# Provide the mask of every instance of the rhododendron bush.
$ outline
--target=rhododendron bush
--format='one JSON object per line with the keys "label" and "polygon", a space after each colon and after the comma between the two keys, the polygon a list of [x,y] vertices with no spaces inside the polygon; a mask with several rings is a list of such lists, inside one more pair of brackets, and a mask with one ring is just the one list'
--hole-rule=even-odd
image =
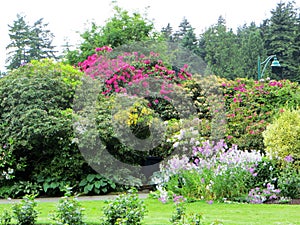
{"label": "rhododendron bush", "polygon": [[159,57],[159,54],[152,52],[147,56],[136,52],[125,52],[112,59],[110,54],[113,50],[107,46],[100,48],[96,48],[96,53],[88,57],[88,59],[81,63],[79,63],[80,68],[89,76],[93,78],[99,79],[105,82],[102,94],[108,95],[114,92],[119,93],[127,93],[126,86],[130,86],[137,83],[142,83],[144,87],[148,87],[147,78],[154,77],[165,81],[161,88],[160,93],[167,94],[169,91],[164,89],[175,83],[178,84],[187,79],[191,78],[191,74],[187,72],[188,65],[186,65],[178,71],[173,70],[169,68],[164,63]]}
{"label": "rhododendron bush", "polygon": [[[166,147],[163,133],[165,129],[164,121],[185,116],[189,116],[191,112],[190,108],[184,106],[181,101],[185,99],[185,94],[181,86],[186,80],[191,79],[191,75],[186,64],[180,69],[173,70],[171,65],[165,64],[161,59],[159,54],[152,52],[145,54],[134,52],[115,53],[110,47],[105,46],[96,49],[96,53],[90,56],[83,62],[79,63],[80,68],[85,74],[101,84],[99,92],[101,96],[98,99],[98,111],[97,119],[98,127],[115,128],[114,131],[110,129],[99,129],[100,137],[107,147],[110,153],[114,154],[115,157],[129,163],[138,164],[142,162],[145,155],[157,155],[163,157],[170,153],[170,147]],[[144,141],[142,147],[134,136]],[[145,154],[144,148],[152,151]],[[154,139],[159,139],[158,137],[162,138],[160,142]],[[144,142],[151,142],[149,146]],[[146,140],[152,137],[152,141]],[[139,151],[143,147],[143,152]]]}

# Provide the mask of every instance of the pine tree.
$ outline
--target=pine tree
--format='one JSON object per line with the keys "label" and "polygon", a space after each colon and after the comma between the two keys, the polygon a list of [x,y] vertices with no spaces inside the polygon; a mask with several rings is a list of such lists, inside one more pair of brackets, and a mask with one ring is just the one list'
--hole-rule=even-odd
{"label": "pine tree", "polygon": [[179,30],[175,32],[175,33],[173,36],[173,40],[174,42],[178,42],[182,45],[181,46],[191,51],[200,57],[199,42],[194,31],[194,29],[185,17],[184,17],[182,21],[179,26]]}
{"label": "pine tree", "polygon": [[173,29],[170,24],[169,22],[167,25],[167,26],[162,28],[161,31],[162,34],[166,41],[171,41],[172,43],[173,39]]}
{"label": "pine tree", "polygon": [[175,32],[174,36],[174,40],[177,41],[179,41],[183,39],[186,34],[187,34],[189,30],[193,29],[191,25],[185,17],[184,17],[182,21],[179,26],[179,30]]}
{"label": "pine tree", "polygon": [[45,29],[47,25],[43,23],[42,18],[35,22],[33,26],[30,26],[25,20],[26,16],[18,14],[17,19],[13,23],[13,25],[8,25],[9,29],[9,35],[11,42],[6,48],[10,50],[7,58],[5,62],[9,64],[7,67],[8,70],[16,69],[22,65],[29,62],[34,59],[38,60],[44,58],[56,58],[55,55],[54,46],[52,46],[52,40],[54,36],[49,30]]}
{"label": "pine tree", "polygon": [[210,71],[216,75],[229,79],[233,79],[238,76],[241,76],[242,72],[241,66],[239,62],[239,57],[238,53],[239,47],[237,37],[231,29],[227,30],[225,21],[223,17],[219,17],[217,24],[213,25],[204,32],[201,37],[201,55],[205,55],[205,60],[209,67]]}
{"label": "pine tree", "polygon": [[241,66],[242,72],[239,77],[245,77],[250,78],[257,79],[257,58],[260,57],[266,57],[266,52],[264,47],[264,43],[261,31],[256,25],[253,21],[248,27],[246,24],[241,28],[239,28],[237,34],[239,42],[239,56],[238,58],[240,62],[239,63]]}
{"label": "pine tree", "polygon": [[280,1],[275,9],[271,11],[271,18],[266,22],[265,43],[268,55],[276,55],[281,64],[283,68],[282,78],[289,79],[293,81],[297,80],[296,76],[299,62],[295,62],[293,56],[300,50],[297,50],[297,44],[295,43],[298,25],[297,18],[297,12],[294,6],[294,2],[285,3]]}
{"label": "pine tree", "polygon": [[8,57],[5,62],[10,64],[7,68],[8,69],[13,69],[17,68],[23,64],[29,62],[30,60],[29,52],[30,40],[30,26],[26,23],[25,18],[26,17],[18,14],[17,16],[17,20],[15,20],[12,26],[8,24],[9,30],[9,36],[12,42],[6,47],[6,49],[10,49],[12,50],[8,52]]}
{"label": "pine tree", "polygon": [[52,46],[52,41],[54,37],[53,33],[49,32],[51,31],[45,28],[49,25],[44,23],[43,22],[43,18],[42,18],[38,20],[37,20],[31,28],[31,39],[29,52],[31,61],[33,59],[34,59],[38,60],[44,58],[56,58],[55,53],[58,52],[54,50],[55,46]]}
{"label": "pine tree", "polygon": [[188,30],[181,41],[182,42],[182,46],[186,48],[194,53],[198,55],[200,55],[199,51],[199,47],[198,40],[195,33],[194,32],[194,28],[193,30],[192,28]]}

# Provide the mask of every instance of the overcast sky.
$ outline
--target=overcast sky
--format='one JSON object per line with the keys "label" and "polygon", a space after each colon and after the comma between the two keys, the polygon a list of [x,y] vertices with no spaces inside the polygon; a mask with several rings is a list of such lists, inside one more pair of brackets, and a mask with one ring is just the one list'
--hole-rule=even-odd
{"label": "overcast sky", "polygon": [[[216,23],[219,16],[222,15],[226,20],[228,26],[234,29],[246,23],[248,24],[253,21],[259,24],[262,20],[270,17],[270,11],[275,8],[279,0],[186,0],[182,1],[168,0],[118,0],[118,5],[127,10],[132,11],[136,10],[141,13],[144,13],[147,6],[151,7],[147,11],[149,19],[153,20],[157,30],[162,30],[160,29],[170,23],[175,31],[184,16],[196,30],[197,35],[201,33],[209,26]],[[71,44],[78,44],[80,39],[77,31],[82,32],[88,22],[93,21],[100,25],[104,25],[106,20],[112,15],[112,11],[111,0],[88,0],[84,1],[66,0],[53,0],[49,1],[33,0],[10,0],[5,2],[5,7],[2,3],[0,10],[0,70],[4,71],[6,52],[5,48],[9,43],[8,28],[8,24],[12,25],[18,13],[26,15],[27,21],[31,24],[40,18],[44,18],[44,23],[49,23],[48,27],[55,36],[54,45],[59,46],[64,44],[66,37]],[[300,8],[300,0],[296,0],[296,6]],[[289,1],[282,0],[284,3]]]}

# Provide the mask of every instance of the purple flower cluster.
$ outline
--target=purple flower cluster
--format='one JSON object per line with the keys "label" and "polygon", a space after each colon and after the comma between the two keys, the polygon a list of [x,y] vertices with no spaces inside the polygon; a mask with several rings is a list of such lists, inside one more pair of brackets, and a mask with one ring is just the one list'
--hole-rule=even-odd
{"label": "purple flower cluster", "polygon": [[216,143],[207,141],[203,142],[202,147],[193,147],[193,153],[194,163],[200,170],[204,168],[210,169],[214,169],[216,174],[220,174],[225,170],[229,168],[239,168],[245,170],[250,171],[253,166],[258,162],[262,160],[262,156],[259,152],[255,151],[248,152],[244,151],[238,150],[237,145],[233,145],[230,149],[224,141],[225,140],[221,140]]}
{"label": "purple flower cluster", "polygon": [[278,195],[280,192],[280,190],[273,187],[275,186],[269,183],[268,183],[266,187],[267,188],[262,189],[258,187],[251,189],[248,195],[249,202],[255,204],[261,204],[269,200],[277,199],[279,198]]}

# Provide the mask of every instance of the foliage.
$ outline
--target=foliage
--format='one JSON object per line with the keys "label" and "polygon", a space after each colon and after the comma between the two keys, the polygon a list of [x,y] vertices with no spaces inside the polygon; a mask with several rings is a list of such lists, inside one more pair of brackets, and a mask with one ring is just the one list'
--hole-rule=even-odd
{"label": "foliage", "polygon": [[263,203],[267,201],[277,199],[279,198],[278,193],[279,195],[280,191],[279,189],[275,189],[274,185],[273,185],[269,183],[268,182],[267,187],[268,188],[262,189],[258,187],[251,189],[248,195],[249,201],[250,203],[259,204]]}
{"label": "foliage", "polygon": [[203,141],[201,145],[193,147],[193,153],[188,157],[184,155],[182,156],[175,155],[169,160],[161,165],[160,171],[153,176],[152,181],[156,184],[159,195],[156,197],[163,202],[167,202],[170,198],[170,193],[184,196],[187,200],[192,201],[198,199],[226,201],[234,201],[256,203],[263,203],[267,201],[277,200],[281,202],[293,198],[298,198],[300,194],[299,185],[299,168],[295,167],[293,156],[287,156],[283,162],[275,158],[270,158],[252,150],[251,152],[245,152],[238,150],[236,145],[228,149],[225,143],[221,141],[214,145]]}
{"label": "foliage", "polygon": [[17,220],[18,224],[23,225],[32,225],[36,224],[36,222],[38,215],[38,211],[34,208],[36,208],[37,204],[35,201],[35,196],[33,195],[28,195],[24,196],[20,203],[15,203],[12,208],[13,214],[14,214],[14,218]]}
{"label": "foliage", "polygon": [[300,132],[300,110],[293,110],[285,109],[272,123],[268,125],[263,135],[267,153],[274,157],[279,157],[282,161],[285,157],[289,156],[293,157],[295,160],[299,160],[300,156],[300,142],[299,138]]}
{"label": "foliage", "polygon": [[11,213],[7,210],[4,210],[2,214],[0,216],[0,224],[3,225],[10,225],[11,223],[12,217]]}
{"label": "foliage", "polygon": [[107,202],[107,204],[104,208],[104,217],[102,222],[100,223],[103,225],[120,224],[118,225],[132,224],[136,225],[141,224],[143,219],[146,212],[146,207],[143,201],[144,200],[139,199],[139,197],[136,189],[130,189],[128,192],[117,196],[116,199]]}
{"label": "foliage", "polygon": [[283,165],[283,167],[280,172],[278,180],[278,187],[281,191],[282,196],[292,199],[296,199],[300,198],[300,170],[298,166],[298,168],[293,165],[294,161],[294,159],[290,156],[286,156]]}
{"label": "foliage", "polygon": [[279,161],[275,158],[271,158],[266,156],[263,156],[261,161],[257,162],[253,168],[251,170],[252,175],[253,173],[254,178],[249,185],[251,187],[259,187],[266,188],[267,184],[274,185],[276,189],[277,187],[277,181],[279,176],[280,170],[280,165]]}
{"label": "foliage", "polygon": [[73,51],[69,51],[66,56],[68,63],[72,65],[77,65],[78,62],[82,62],[89,56],[93,54],[95,48],[106,45],[113,48],[134,42],[144,41],[151,39],[152,33],[154,29],[154,25],[149,19],[138,12],[131,13],[115,5],[113,8],[113,16],[107,20],[105,26],[100,26],[95,23],[92,23],[90,28],[88,29],[80,35],[83,40],[78,49]]}
{"label": "foliage", "polygon": [[45,58],[56,58],[54,48],[52,45],[52,40],[54,36],[46,27],[49,25],[44,23],[42,18],[36,21],[32,26],[28,24],[25,20],[26,16],[17,14],[17,20],[14,21],[13,25],[9,25],[9,34],[11,42],[6,48],[10,50],[9,55],[6,61],[10,64],[6,67],[10,70],[15,69],[33,60],[39,60]]}
{"label": "foliage", "polygon": [[6,197],[16,198],[16,197],[28,195],[39,195],[42,191],[41,185],[34,183],[30,181],[18,181],[17,183],[16,181],[13,185],[9,186],[4,186],[3,189],[3,193],[2,191],[1,196]]}
{"label": "foliage", "polygon": [[189,215],[186,212],[186,208],[184,205],[185,200],[183,196],[178,196],[174,195],[173,198],[173,199],[175,206],[175,210],[172,215],[170,221],[172,224],[177,225],[199,225],[203,224],[203,218],[201,214],[200,213],[196,213]]}
{"label": "foliage", "polygon": [[186,81],[183,85],[184,90],[193,102],[197,112],[198,121],[193,121],[193,124],[198,124],[198,128],[199,135],[205,139],[213,140],[217,140],[225,138],[226,126],[226,114],[225,101],[222,84],[228,80],[213,75],[207,76],[193,75],[192,79]]}
{"label": "foliage", "polygon": [[[122,161],[137,165],[143,162],[146,155],[166,157],[169,153],[170,148],[155,145],[161,141],[154,138],[160,137],[164,138],[162,134],[164,127],[161,120],[165,121],[179,116],[179,114],[170,102],[172,97],[182,94],[180,84],[191,77],[191,74],[187,72],[187,64],[177,72],[176,72],[163,63],[159,55],[153,52],[149,52],[148,55],[136,52],[126,52],[119,55],[106,45],[100,48],[96,48],[96,53],[83,62],[79,64],[83,71],[96,82],[100,81],[99,90],[102,94],[98,97],[97,106],[97,123],[99,135],[102,142],[110,153]],[[141,146],[140,141],[146,139],[150,146],[144,143]],[[136,150],[142,150],[140,148],[152,151],[133,151]],[[185,109],[186,114],[190,112]],[[127,134],[132,132],[133,136]],[[135,142],[136,138],[140,140]]]}
{"label": "foliage", "polygon": [[54,220],[57,225],[73,224],[84,225],[83,218],[83,210],[85,210],[81,207],[81,203],[78,201],[77,196],[73,196],[71,189],[67,187],[66,191],[64,195],[59,201],[57,208],[57,210],[52,216],[52,220]]}
{"label": "foliage", "polygon": [[[55,188],[59,187],[58,183],[63,182],[62,187],[68,183],[74,186],[76,181],[84,173],[88,171],[87,167],[76,145],[72,140],[74,135],[72,127],[73,123],[71,105],[76,87],[79,83],[82,76],[81,72],[68,65],[61,63],[56,63],[49,59],[45,59],[40,61],[33,61],[11,72],[0,80],[0,92],[2,97],[0,101],[0,133],[1,153],[4,157],[0,164],[3,175],[1,173],[1,186],[6,186],[19,185],[23,182],[24,192],[39,191],[38,187],[42,186],[45,193],[51,189],[56,189],[52,194],[58,193],[62,190]],[[17,192],[9,194],[16,197],[26,194],[19,189],[13,189]]]}
{"label": "foliage", "polygon": [[210,74],[214,74],[228,79],[233,79],[241,75],[241,66],[238,61],[239,59],[239,49],[238,40],[232,29],[228,29],[225,21],[223,17],[219,17],[217,24],[213,25],[209,28],[202,34],[202,38],[201,42],[205,51],[204,56],[204,60],[208,65],[211,72]]}
{"label": "foliage", "polygon": [[110,180],[104,177],[99,174],[88,174],[86,177],[81,180],[79,184],[79,188],[83,191],[84,194],[101,194],[106,193],[111,189],[115,189],[116,187],[115,183],[114,183]]}

